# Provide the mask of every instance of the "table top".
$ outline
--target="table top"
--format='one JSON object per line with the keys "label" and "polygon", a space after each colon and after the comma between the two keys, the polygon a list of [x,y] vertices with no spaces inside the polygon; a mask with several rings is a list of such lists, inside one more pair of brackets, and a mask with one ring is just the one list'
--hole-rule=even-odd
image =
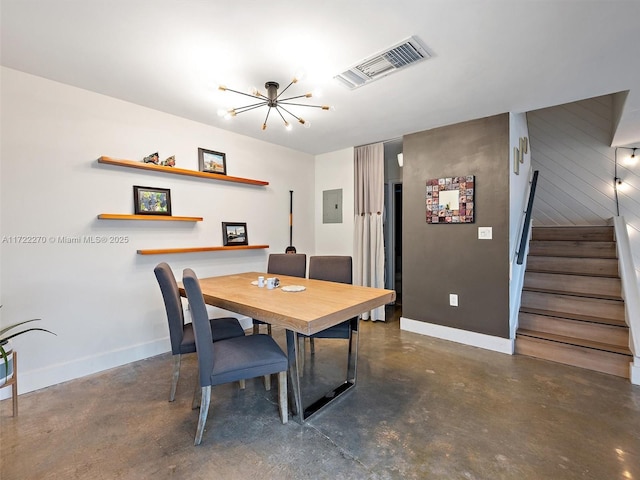
{"label": "table top", "polygon": [[[274,275],[260,272],[243,273],[199,279],[205,303],[235,312],[307,335],[313,334],[367,311],[394,301],[396,297],[395,291],[317,280],[279,275],[280,287],[273,289],[261,288],[250,283],[260,276],[269,277]],[[300,285],[305,287],[305,291],[295,292],[282,291],[282,286]],[[184,289],[180,285],[180,294],[185,296]]]}

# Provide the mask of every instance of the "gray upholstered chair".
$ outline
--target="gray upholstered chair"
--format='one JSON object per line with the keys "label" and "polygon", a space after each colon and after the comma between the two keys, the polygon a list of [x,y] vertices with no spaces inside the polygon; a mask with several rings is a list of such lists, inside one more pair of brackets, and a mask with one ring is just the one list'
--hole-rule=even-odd
{"label": "gray upholstered chair", "polygon": [[[306,254],[287,253],[285,254],[270,254],[268,260],[267,273],[277,275],[284,275],[304,278],[306,274]],[[259,325],[266,324],[268,333],[271,336],[271,325],[265,322],[259,320],[253,319],[253,333],[255,334],[259,333]]]}
{"label": "gray upholstered chair", "polygon": [[[337,282],[340,283],[352,284],[352,257],[348,256],[311,256],[309,263],[309,279],[313,279]],[[351,340],[351,332],[357,328],[357,318],[354,317],[341,323],[310,336],[299,334],[303,338],[310,338],[311,350],[312,355],[314,352],[314,338],[334,338],[347,339]]]}
{"label": "gray upholstered chair", "polygon": [[185,269],[183,273],[183,283],[191,309],[198,360],[201,395],[199,419],[195,439],[195,445],[200,445],[208,413],[212,386],[261,376],[270,377],[273,373],[278,373],[279,399],[279,406],[282,423],[288,422],[287,392],[287,372],[288,364],[287,357],[272,337],[262,334],[231,338],[211,343],[211,322],[208,321],[206,308],[198,279],[192,269]]}
{"label": "gray upholstered chair", "polygon": [[[196,352],[196,347],[192,324],[185,322],[183,307],[181,298],[176,280],[171,269],[167,263],[163,262],[155,267],[154,271],[163,296],[168,321],[172,354],[173,354],[173,368],[172,381],[169,402],[174,401],[180,370],[181,358],[182,354],[188,354]],[[238,320],[232,317],[210,318],[212,335],[212,341],[216,341],[236,337],[241,337],[245,335],[244,331]]]}

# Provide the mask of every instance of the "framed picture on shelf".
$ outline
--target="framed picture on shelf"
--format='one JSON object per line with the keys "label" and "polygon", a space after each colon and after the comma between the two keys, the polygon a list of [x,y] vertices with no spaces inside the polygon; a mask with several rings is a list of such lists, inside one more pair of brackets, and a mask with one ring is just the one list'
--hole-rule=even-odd
{"label": "framed picture on shelf", "polygon": [[246,223],[242,223],[222,222],[223,242],[223,246],[248,245],[247,228]]}
{"label": "framed picture on shelf", "polygon": [[201,148],[198,148],[199,170],[202,172],[226,175],[226,153],[218,152]]}
{"label": "framed picture on shelf", "polygon": [[134,213],[140,215],[160,215],[171,216],[171,207],[170,190],[162,188],[138,186],[133,186],[134,196]]}

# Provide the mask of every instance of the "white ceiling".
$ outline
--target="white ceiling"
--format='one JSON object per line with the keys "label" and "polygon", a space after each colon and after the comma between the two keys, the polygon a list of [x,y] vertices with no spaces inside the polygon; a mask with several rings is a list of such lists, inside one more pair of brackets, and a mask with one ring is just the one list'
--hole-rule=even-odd
{"label": "white ceiling", "polygon": [[[523,112],[616,92],[630,91],[612,145],[640,145],[640,1],[516,0],[327,0],[314,2],[299,0],[248,1],[196,0],[0,0],[2,65],[313,154],[390,139],[439,126],[506,112]],[[273,79],[284,86],[300,68],[307,76],[289,91],[296,95],[320,87],[324,96],[308,102],[334,105],[335,111],[300,108],[296,112],[313,123],[308,130],[296,124],[291,132],[286,132],[278,118],[272,115],[266,131],[260,130],[266,111],[264,107],[227,121],[217,115],[218,108],[245,106],[252,99],[215,89],[216,82],[241,91]],[[413,35],[417,35],[434,57],[352,91],[334,81],[332,76]]]}

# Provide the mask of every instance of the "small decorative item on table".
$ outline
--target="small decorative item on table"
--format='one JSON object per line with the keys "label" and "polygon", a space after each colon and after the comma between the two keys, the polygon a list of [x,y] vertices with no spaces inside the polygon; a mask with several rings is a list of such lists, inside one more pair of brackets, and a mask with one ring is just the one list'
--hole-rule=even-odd
{"label": "small decorative item on table", "polygon": [[222,222],[223,242],[223,246],[248,245],[247,228],[246,223]]}
{"label": "small decorative item on table", "polygon": [[199,170],[202,172],[226,175],[226,153],[218,152],[201,148],[198,148]]}
{"label": "small decorative item on table", "polygon": [[162,215],[171,216],[171,206],[170,191],[169,189],[150,187],[134,186],[134,213],[140,215]]}

